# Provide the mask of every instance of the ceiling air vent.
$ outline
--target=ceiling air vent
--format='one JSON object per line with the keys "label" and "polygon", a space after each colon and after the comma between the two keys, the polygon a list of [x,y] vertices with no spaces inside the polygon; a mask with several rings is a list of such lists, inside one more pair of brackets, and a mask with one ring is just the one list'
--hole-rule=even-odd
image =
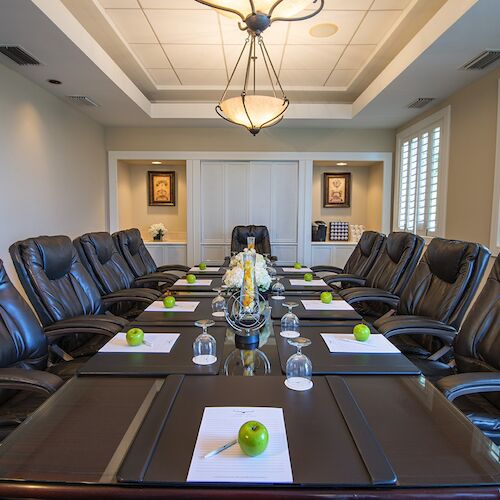
{"label": "ceiling air vent", "polygon": [[22,48],[18,46],[0,45],[0,52],[6,56],[19,65],[40,65],[41,63]]}
{"label": "ceiling air vent", "polygon": [[434,100],[435,100],[435,98],[423,97],[422,98],[418,98],[407,106],[410,109],[417,109],[422,108]]}
{"label": "ceiling air vent", "polygon": [[99,105],[94,101],[88,97],[86,96],[82,96],[75,95],[71,96],[67,96],[67,99],[72,102],[78,105],[84,106],[99,107]]}
{"label": "ceiling air vent", "polygon": [[470,70],[482,70],[486,68],[495,62],[500,59],[500,50],[488,50],[490,49],[484,51],[468,62],[461,67],[461,69]]}

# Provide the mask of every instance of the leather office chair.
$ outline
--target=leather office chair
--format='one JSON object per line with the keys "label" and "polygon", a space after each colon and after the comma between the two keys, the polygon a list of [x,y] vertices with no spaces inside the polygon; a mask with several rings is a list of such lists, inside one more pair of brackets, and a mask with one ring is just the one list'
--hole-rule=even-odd
{"label": "leather office chair", "polygon": [[379,254],[385,239],[385,235],[372,231],[364,231],[360,239],[345,265],[343,269],[335,266],[323,265],[313,266],[311,269],[322,277],[325,282],[332,286],[338,282],[342,288],[347,288],[356,284],[356,280],[362,280],[357,283],[362,283],[375,262]]}
{"label": "leather office chair", "polygon": [[[2,439],[19,424],[47,398],[52,394],[62,385],[64,380],[73,376],[77,368],[82,364],[83,358],[77,361],[65,362],[54,365],[47,369],[48,359],[48,349],[47,340],[40,324],[29,306],[11,282],[0,259],[0,439]],[[74,334],[70,331],[68,335]]]}
{"label": "leather office chair", "polygon": [[470,310],[454,343],[455,362],[457,374],[445,377],[438,381],[436,385],[443,393],[451,401],[478,427],[491,439],[500,445],[500,385],[500,256],[498,256],[491,272],[482,290]]}
{"label": "leather office chair", "polygon": [[[354,283],[362,285],[340,290],[339,293],[342,298],[352,305],[363,303],[364,307],[363,312],[366,314],[379,316],[387,311],[386,300],[387,294],[399,297],[409,280],[421,256],[424,245],[424,240],[415,234],[403,232],[393,232],[388,235],[376,260],[365,279],[357,279]],[[380,297],[385,297],[382,301]]]}
{"label": "leather office chair", "polygon": [[459,329],[464,316],[477,290],[485,271],[490,255],[489,250],[480,244],[437,238],[433,238],[400,297],[387,293],[380,293],[379,299],[395,309],[395,314],[375,320],[374,327],[397,345],[405,353],[427,358],[438,359],[448,351]]}
{"label": "leather office chair", "polygon": [[[24,289],[41,321],[50,344],[56,344],[72,357],[77,357],[95,353],[104,343],[125,327],[127,323],[125,319],[108,313],[97,288],[91,277],[79,260],[77,252],[68,236],[41,236],[16,242],[9,249],[18,275]],[[73,333],[72,339],[67,338],[67,333]]]}
{"label": "leather office chair", "polygon": [[133,317],[140,313],[148,305],[162,296],[161,290],[147,288],[134,288],[135,277],[123,257],[118,251],[111,235],[107,232],[86,233],[73,241],[82,263],[94,280],[106,306],[109,306],[114,313],[128,317]]}
{"label": "leather office chair", "polygon": [[153,286],[162,290],[173,285],[179,277],[174,272],[180,272],[182,275],[188,272],[190,268],[183,265],[167,265],[157,267],[151,255],[147,249],[141,236],[140,231],[136,228],[115,232],[112,236],[119,251],[125,260],[135,277],[135,282],[137,286]]}
{"label": "leather office chair", "polygon": [[242,252],[247,246],[247,237],[255,237],[255,249],[257,253],[264,254],[268,254],[273,261],[278,259],[275,257],[271,257],[271,248],[269,232],[266,226],[261,226],[250,225],[246,226],[236,226],[233,228],[231,240],[231,252]]}

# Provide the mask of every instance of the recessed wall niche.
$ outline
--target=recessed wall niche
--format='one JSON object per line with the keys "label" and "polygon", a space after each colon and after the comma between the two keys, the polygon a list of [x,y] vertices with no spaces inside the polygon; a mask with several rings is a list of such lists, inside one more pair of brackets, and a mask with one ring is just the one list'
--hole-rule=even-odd
{"label": "recessed wall niche", "polygon": [[[165,241],[178,242],[186,242],[187,231],[186,164],[184,160],[174,160],[162,161],[160,165],[152,164],[152,160],[123,160],[118,162],[118,193],[119,227],[121,229],[136,227],[141,231],[142,236],[145,241],[152,241],[148,229],[152,224],[163,222],[168,231]],[[175,206],[148,206],[148,192],[149,188],[148,171],[175,171],[175,184],[176,202]]]}

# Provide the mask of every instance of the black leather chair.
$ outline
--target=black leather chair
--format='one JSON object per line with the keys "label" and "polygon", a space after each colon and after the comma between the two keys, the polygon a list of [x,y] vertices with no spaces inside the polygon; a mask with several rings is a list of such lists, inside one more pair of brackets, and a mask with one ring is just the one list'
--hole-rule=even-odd
{"label": "black leather chair", "polygon": [[231,252],[242,252],[247,246],[247,237],[255,237],[255,249],[257,253],[266,254],[273,260],[277,260],[277,258],[272,256],[269,232],[266,226],[247,225],[249,226],[236,226],[233,228],[231,240]]}
{"label": "black leather chair", "polygon": [[[397,304],[398,298],[408,282],[421,256],[424,245],[424,240],[415,234],[403,232],[393,232],[388,235],[374,264],[364,280],[356,280],[361,286],[344,289],[339,291],[341,297],[352,305],[363,303],[365,308],[363,312],[367,314],[380,315],[387,310],[388,297],[394,302],[390,305],[394,308]],[[368,310],[366,304],[371,306]]]}
{"label": "black leather chair", "polygon": [[477,290],[485,271],[490,255],[489,250],[480,244],[437,238],[433,238],[400,297],[386,293],[380,295],[380,300],[395,308],[395,314],[378,319],[374,324],[376,329],[394,342],[404,353],[425,358],[438,359],[448,351],[459,329],[464,316]]}
{"label": "black leather chair", "polygon": [[347,288],[354,285],[364,283],[364,280],[375,262],[379,254],[385,240],[385,235],[372,231],[365,231],[350,256],[343,269],[335,266],[324,265],[314,266],[311,268],[314,272],[322,277],[325,282],[332,286],[338,282],[342,288]]}
{"label": "black leather chair", "polygon": [[73,241],[81,261],[94,280],[103,299],[104,304],[117,314],[133,317],[140,313],[145,307],[162,296],[162,292],[156,289],[146,288],[135,288],[135,278],[124,258],[118,251],[111,235],[106,232],[98,232],[94,233],[87,233],[77,238]]}
{"label": "black leather chair", "polygon": [[174,273],[177,271],[183,275],[189,271],[189,267],[182,265],[168,265],[157,267],[151,255],[147,249],[141,236],[140,231],[136,228],[115,232],[112,236],[119,251],[125,260],[135,277],[135,282],[137,286],[153,286],[162,290],[173,285],[179,277]]}
{"label": "black leather chair", "polygon": [[497,444],[500,444],[500,260],[498,256],[484,287],[471,308],[455,340],[454,349],[456,368],[456,374],[442,378],[436,385],[469,419]]}
{"label": "black leather chair", "polygon": [[65,362],[47,368],[49,357],[47,339],[39,323],[32,310],[11,282],[0,259],[0,423],[0,439],[2,439],[63,384],[64,380],[72,376],[85,359]]}
{"label": "black leather chair", "polygon": [[[107,340],[125,327],[128,322],[124,319],[107,312],[98,290],[92,278],[81,263],[76,250],[68,236],[41,236],[16,242],[9,249],[19,278],[33,306],[41,321],[50,344],[56,344],[72,357],[77,357],[95,353]],[[72,338],[67,338],[67,333],[73,333]]]}

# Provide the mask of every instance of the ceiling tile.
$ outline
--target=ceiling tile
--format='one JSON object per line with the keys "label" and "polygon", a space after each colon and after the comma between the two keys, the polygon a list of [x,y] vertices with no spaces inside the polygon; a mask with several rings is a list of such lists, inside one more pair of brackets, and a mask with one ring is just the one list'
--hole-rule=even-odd
{"label": "ceiling tile", "polygon": [[172,69],[149,69],[148,72],[151,76],[157,85],[180,85],[179,79],[177,77],[175,73]]}
{"label": "ceiling tile", "polygon": [[376,49],[376,45],[351,45],[346,48],[344,53],[338,63],[335,69],[360,69],[366,62],[370,56],[374,51]]}
{"label": "ceiling tile", "polygon": [[145,68],[172,68],[160,45],[158,44],[130,44],[130,47]]}
{"label": "ceiling tile", "polygon": [[333,10],[368,10],[373,0],[325,0],[325,5],[324,9]]}
{"label": "ceiling tile", "polygon": [[282,85],[286,87],[299,86],[323,86],[330,73],[329,69],[324,70],[281,70],[279,77]]}
{"label": "ceiling tile", "polygon": [[332,69],[337,62],[345,46],[333,45],[297,45],[295,46],[286,46],[283,60],[282,69]]}
{"label": "ceiling tile", "polygon": [[217,15],[212,9],[206,10],[144,10],[161,43],[178,44],[216,44],[221,43],[220,31],[217,19]]}
{"label": "ceiling tile", "polygon": [[144,9],[187,9],[189,10],[194,9],[209,9],[209,7],[203,5],[193,0],[138,0]]}
{"label": "ceiling tile", "polygon": [[396,22],[401,15],[401,11],[370,11],[362,22],[358,31],[351,42],[354,44],[378,44],[390,29]]}
{"label": "ceiling tile", "polygon": [[[225,44],[241,44],[242,46],[247,36],[247,32],[239,29],[238,24],[236,20],[227,18],[219,14],[219,18],[222,31],[222,37]],[[267,46],[267,44],[283,45],[286,40],[288,25],[294,23],[278,22],[272,25],[272,27],[265,31],[263,37]]]}
{"label": "ceiling tile", "polygon": [[110,9],[105,11],[116,26],[118,30],[128,43],[153,43],[157,42],[155,35],[143,13],[140,9]]}
{"label": "ceiling tile", "polygon": [[351,81],[357,73],[357,70],[335,70],[330,77],[325,86],[332,87],[344,87],[348,86]]}
{"label": "ceiling tile", "polygon": [[177,72],[183,85],[198,85],[202,86],[211,85],[227,85],[227,76],[225,70],[209,69],[179,69]]}
{"label": "ceiling tile", "polygon": [[105,8],[139,8],[139,5],[137,0],[99,0],[99,3]]}
{"label": "ceiling tile", "polygon": [[[242,50],[242,45],[224,45],[224,51],[228,68],[230,72],[234,67]],[[267,51],[276,70],[278,70],[281,62],[284,46],[282,45],[266,45]],[[248,45],[239,64],[241,66],[246,66],[249,52],[249,48]],[[258,68],[262,62],[263,65],[263,57],[259,47],[257,47],[257,66]]]}
{"label": "ceiling tile", "polygon": [[225,69],[223,51],[221,45],[174,45],[171,44],[163,46],[174,68],[187,69],[209,69],[214,68],[221,69]]}
{"label": "ceiling tile", "polygon": [[[290,29],[288,39],[288,44],[348,44],[363,18],[365,11],[322,11],[320,14],[308,20],[298,22],[290,23]],[[318,38],[310,35],[309,31],[313,26],[324,23],[333,23],[338,27],[338,31],[330,37],[324,38]]]}
{"label": "ceiling tile", "polygon": [[403,10],[407,7],[411,0],[375,0],[373,6],[372,4],[371,10]]}

